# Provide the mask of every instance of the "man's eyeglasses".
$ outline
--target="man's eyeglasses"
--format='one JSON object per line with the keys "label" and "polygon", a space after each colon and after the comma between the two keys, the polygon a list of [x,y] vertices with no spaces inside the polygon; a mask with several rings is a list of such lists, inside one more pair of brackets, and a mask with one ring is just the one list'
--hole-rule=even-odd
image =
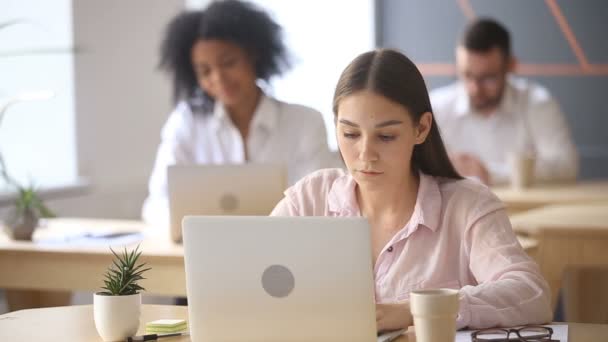
{"label": "man's eyeglasses", "polygon": [[479,330],[471,333],[472,342],[504,342],[511,341],[534,342],[541,342],[558,341],[550,339],[554,331],[550,327],[538,326],[525,326],[525,327],[509,329],[504,329],[496,328]]}
{"label": "man's eyeglasses", "polygon": [[500,74],[496,74],[476,76],[465,74],[462,76],[465,82],[473,82],[476,84],[485,88],[492,88],[497,86],[500,82],[503,76]]}

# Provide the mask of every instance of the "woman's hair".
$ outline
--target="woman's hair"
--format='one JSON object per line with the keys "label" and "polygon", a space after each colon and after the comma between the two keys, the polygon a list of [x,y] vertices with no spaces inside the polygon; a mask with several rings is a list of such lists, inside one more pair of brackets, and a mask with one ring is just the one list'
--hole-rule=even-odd
{"label": "woman's hair", "polygon": [[191,51],[194,44],[199,40],[219,40],[231,42],[243,48],[253,63],[257,78],[267,82],[271,77],[281,73],[289,67],[287,50],[282,40],[282,31],[280,26],[267,14],[250,3],[236,0],[213,1],[206,9],[195,11],[185,11],[175,17],[168,25],[161,48],[160,68],[168,71],[173,77],[173,97],[175,102],[185,100],[195,107],[200,106],[205,112],[212,108],[214,100],[199,87],[191,59]]}
{"label": "woman's hair", "polygon": [[[400,104],[406,108],[414,124],[418,124],[422,115],[426,112],[432,112],[429,96],[423,77],[413,62],[400,52],[389,49],[379,49],[361,54],[350,63],[342,73],[337,84],[334,96],[333,105],[333,114],[337,116],[339,105],[342,99],[357,92],[367,90],[383,96],[392,101]],[[412,159],[412,169],[421,171],[429,175],[457,179],[463,178],[455,170],[448,156],[434,117],[429,134],[424,142],[414,147]]]}

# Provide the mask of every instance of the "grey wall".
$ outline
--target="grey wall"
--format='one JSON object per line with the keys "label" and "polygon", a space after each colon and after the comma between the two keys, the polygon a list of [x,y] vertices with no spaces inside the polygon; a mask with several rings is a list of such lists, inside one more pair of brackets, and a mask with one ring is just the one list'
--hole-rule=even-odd
{"label": "grey wall", "polygon": [[[419,65],[427,63],[454,64],[454,47],[460,33],[467,21],[467,10],[462,8],[462,4],[469,4],[474,16],[491,16],[505,24],[511,32],[514,51],[520,63],[542,65],[553,64],[579,66],[578,60],[564,36],[545,1],[515,0],[470,0],[466,1],[450,0],[377,0],[378,22],[378,46],[398,48],[406,53]],[[603,97],[608,94],[608,1],[600,0],[556,0],[557,4],[570,27],[589,63],[596,66],[603,65],[603,71],[590,74],[575,72],[568,75],[559,75],[536,71],[520,72],[521,76],[530,78],[546,86],[559,101],[566,115],[581,157],[581,170],[579,178],[608,178],[608,135],[605,131],[608,127],[608,104]],[[453,72],[425,72],[428,87],[432,88],[447,84],[455,79]]]}

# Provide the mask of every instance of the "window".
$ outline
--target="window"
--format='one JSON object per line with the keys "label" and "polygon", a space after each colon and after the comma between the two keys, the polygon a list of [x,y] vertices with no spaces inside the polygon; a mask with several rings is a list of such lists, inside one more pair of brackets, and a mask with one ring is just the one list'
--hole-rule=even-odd
{"label": "window", "polygon": [[[32,184],[43,187],[69,183],[76,180],[77,176],[75,141],[72,26],[71,11],[72,2],[68,0],[5,0],[0,11],[0,82],[0,108],[16,97],[28,98],[43,97],[45,93],[51,92],[54,96],[47,100],[28,101],[16,102],[8,107],[0,127],[0,145],[9,173],[22,184]],[[0,191],[7,186],[0,179]]]}

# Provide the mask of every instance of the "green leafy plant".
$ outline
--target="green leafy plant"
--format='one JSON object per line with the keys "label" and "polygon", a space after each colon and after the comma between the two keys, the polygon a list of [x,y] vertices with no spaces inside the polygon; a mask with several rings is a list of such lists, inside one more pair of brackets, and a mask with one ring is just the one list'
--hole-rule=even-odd
{"label": "green leafy plant", "polygon": [[5,164],[2,156],[0,152],[0,175],[6,184],[15,188],[17,193],[17,197],[14,203],[15,209],[12,220],[14,221],[24,217],[32,217],[36,219],[41,218],[46,218],[55,217],[55,214],[47,207],[39,196],[34,186],[31,185],[27,186],[23,186],[13,179],[7,172]]}
{"label": "green leafy plant", "polygon": [[105,275],[104,286],[101,288],[105,290],[98,294],[112,296],[133,295],[146,290],[137,283],[145,278],[141,275],[152,268],[144,268],[145,264],[136,264],[141,254],[138,244],[135,250],[129,252],[125,247],[123,252],[119,255],[111,248],[114,258],[113,262],[108,269]]}

